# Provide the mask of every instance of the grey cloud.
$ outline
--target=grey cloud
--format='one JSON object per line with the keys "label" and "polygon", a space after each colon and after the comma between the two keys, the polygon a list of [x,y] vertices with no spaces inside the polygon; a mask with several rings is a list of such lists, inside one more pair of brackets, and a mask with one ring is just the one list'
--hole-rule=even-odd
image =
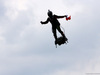
{"label": "grey cloud", "polygon": [[[66,70],[70,72],[74,72],[78,70],[83,72],[84,73],[86,68],[89,61],[93,60],[99,56],[99,47],[100,42],[99,37],[100,39],[99,28],[100,28],[99,24],[99,13],[100,11],[97,9],[98,5],[92,6],[93,3],[87,4],[86,5],[87,1],[83,1],[77,0],[75,3],[77,4],[79,3],[86,7],[86,6],[88,7],[84,10],[88,10],[88,12],[85,11],[79,12],[74,15],[72,15],[72,20],[71,20],[67,22],[61,23],[62,27],[64,25],[66,32],[66,36],[68,37],[69,41],[70,42],[66,45],[58,46],[58,48],[55,48],[53,35],[51,31],[51,26],[50,24],[42,26],[38,20],[42,20],[45,19],[47,17],[47,14],[43,15],[38,13],[48,12],[46,11],[44,11],[48,8],[43,6],[44,10],[35,9],[30,5],[27,10],[19,11],[17,12],[19,13],[15,19],[13,20],[9,19],[9,17],[7,16],[1,15],[6,12],[4,7],[2,3],[0,10],[1,9],[4,9],[3,13],[0,13],[0,16],[3,16],[3,20],[1,20],[0,25],[1,23],[0,27],[3,28],[4,32],[0,36],[4,37],[4,40],[2,45],[0,42],[0,45],[3,47],[0,47],[0,61],[3,61],[1,62],[0,63],[0,74],[3,75],[42,75],[53,74],[57,71],[62,71],[62,70],[66,71]],[[62,4],[62,5],[66,4],[65,5],[67,9],[67,2],[71,7],[71,1],[74,5],[74,2],[73,0],[67,1],[62,0],[66,3]],[[38,6],[39,4],[40,3],[36,1],[38,8],[42,8],[42,6]],[[54,8],[49,4],[53,10],[57,10]],[[93,66],[91,63],[90,66]],[[46,17],[42,17],[44,16],[42,15],[46,16]],[[76,67],[79,66],[79,68]],[[89,7],[89,11],[88,9]]]}

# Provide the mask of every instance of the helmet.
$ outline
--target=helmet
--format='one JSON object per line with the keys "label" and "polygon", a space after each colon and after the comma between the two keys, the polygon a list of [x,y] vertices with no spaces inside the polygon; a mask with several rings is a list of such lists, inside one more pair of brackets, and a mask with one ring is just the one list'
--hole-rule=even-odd
{"label": "helmet", "polygon": [[49,17],[52,17],[53,14],[52,11],[48,10],[48,13],[47,13]]}

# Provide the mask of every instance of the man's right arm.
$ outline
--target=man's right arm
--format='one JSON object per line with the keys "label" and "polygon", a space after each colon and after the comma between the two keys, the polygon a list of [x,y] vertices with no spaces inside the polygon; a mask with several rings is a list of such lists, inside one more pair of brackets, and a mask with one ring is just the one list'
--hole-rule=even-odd
{"label": "man's right arm", "polygon": [[47,24],[49,21],[49,17],[47,20],[43,22],[42,20],[41,23],[42,24]]}

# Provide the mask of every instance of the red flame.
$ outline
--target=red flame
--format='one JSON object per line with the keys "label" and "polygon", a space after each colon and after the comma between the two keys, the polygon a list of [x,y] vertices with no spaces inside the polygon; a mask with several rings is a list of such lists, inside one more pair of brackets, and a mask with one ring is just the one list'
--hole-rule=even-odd
{"label": "red flame", "polygon": [[69,20],[71,20],[71,16],[67,17],[66,18],[67,22]]}

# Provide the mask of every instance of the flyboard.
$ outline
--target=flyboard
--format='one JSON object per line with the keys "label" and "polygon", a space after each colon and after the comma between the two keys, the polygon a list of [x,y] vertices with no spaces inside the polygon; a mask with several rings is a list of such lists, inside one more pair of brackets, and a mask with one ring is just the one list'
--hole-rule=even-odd
{"label": "flyboard", "polygon": [[61,36],[62,37],[58,37],[57,40],[56,42],[55,40],[56,49],[57,47],[58,44],[59,46],[63,44],[67,44],[68,42],[68,40],[65,36],[65,38]]}

